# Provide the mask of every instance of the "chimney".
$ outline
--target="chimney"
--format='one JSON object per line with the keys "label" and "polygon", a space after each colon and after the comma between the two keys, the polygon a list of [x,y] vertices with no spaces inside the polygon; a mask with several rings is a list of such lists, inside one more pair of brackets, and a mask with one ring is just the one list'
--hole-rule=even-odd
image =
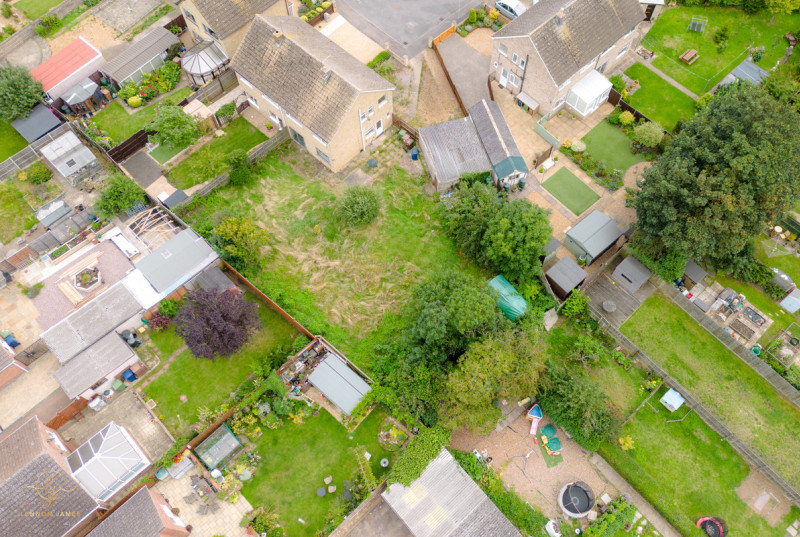
{"label": "chimney", "polygon": [[559,11],[554,18],[554,21],[557,27],[558,28],[562,28],[564,25],[564,20],[565,16],[563,8],[559,10]]}

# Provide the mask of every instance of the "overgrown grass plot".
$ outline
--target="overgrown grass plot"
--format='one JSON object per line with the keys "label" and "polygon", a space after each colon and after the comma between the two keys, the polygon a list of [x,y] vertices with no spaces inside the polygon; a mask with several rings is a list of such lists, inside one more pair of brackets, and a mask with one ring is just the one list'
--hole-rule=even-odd
{"label": "overgrown grass plot", "polygon": [[580,215],[601,197],[585,184],[566,168],[561,168],[541,185],[571,211],[576,215]]}
{"label": "overgrown grass plot", "polygon": [[30,207],[26,202],[22,193],[14,187],[11,181],[0,182],[0,223],[0,242],[5,244],[9,242],[37,223],[37,219]]}

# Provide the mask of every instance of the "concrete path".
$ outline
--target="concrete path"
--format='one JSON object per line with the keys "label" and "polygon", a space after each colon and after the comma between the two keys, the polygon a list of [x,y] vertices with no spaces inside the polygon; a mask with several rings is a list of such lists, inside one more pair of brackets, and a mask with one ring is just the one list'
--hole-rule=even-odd
{"label": "concrete path", "polygon": [[37,35],[25,41],[15,50],[6,56],[6,60],[13,65],[24,67],[29,70],[32,69],[49,58],[51,54],[50,46],[45,39]]}
{"label": "concrete path", "polygon": [[418,55],[409,62],[409,66],[412,70],[411,81],[411,86],[409,98],[409,103],[407,109],[407,116],[412,118],[416,116],[417,107],[418,103],[420,90],[423,64],[422,55]]}
{"label": "concrete path", "polygon": [[642,64],[665,81],[688,96],[694,100],[698,100],[699,96],[691,91],[687,88],[672,78],[662,71],[655,67],[649,62],[641,62]]}
{"label": "concrete path", "polygon": [[682,537],[680,533],[666,521],[656,509],[644,498],[619,474],[598,454],[596,453],[591,456],[590,461],[606,479],[608,479],[620,493],[629,497],[631,501],[644,516],[656,529],[659,533],[665,537]]}
{"label": "concrete path", "polygon": [[483,99],[489,100],[488,81],[490,58],[482,55],[457,34],[453,34],[438,45],[438,49],[451,79],[464,105],[467,109]]}

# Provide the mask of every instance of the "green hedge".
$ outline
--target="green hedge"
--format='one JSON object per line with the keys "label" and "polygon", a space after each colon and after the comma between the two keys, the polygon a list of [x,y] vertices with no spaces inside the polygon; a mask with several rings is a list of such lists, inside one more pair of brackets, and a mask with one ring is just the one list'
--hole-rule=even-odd
{"label": "green hedge", "polygon": [[366,64],[370,68],[374,68],[384,62],[390,59],[390,53],[387,51],[382,51],[374,57],[371,61]]}

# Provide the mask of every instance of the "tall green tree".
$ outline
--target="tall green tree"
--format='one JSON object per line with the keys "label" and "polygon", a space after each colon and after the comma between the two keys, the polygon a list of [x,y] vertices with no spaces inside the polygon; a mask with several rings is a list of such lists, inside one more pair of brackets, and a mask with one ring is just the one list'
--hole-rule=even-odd
{"label": "tall green tree", "polygon": [[501,322],[495,307],[495,300],[486,283],[454,270],[448,270],[435,275],[423,282],[414,290],[408,309],[408,316],[413,320],[404,333],[409,349],[409,360],[414,365],[421,362],[430,364],[434,367],[444,365],[448,359],[457,357],[466,349],[470,342],[477,338],[495,322]]}
{"label": "tall green tree", "polygon": [[107,186],[101,191],[101,195],[99,199],[95,204],[94,209],[99,216],[105,219],[110,219],[133,206],[138,202],[142,202],[144,198],[144,191],[134,182],[126,176],[118,173],[111,176],[108,181]]}
{"label": "tall green tree", "polygon": [[500,206],[501,202],[495,189],[480,182],[460,185],[450,208],[445,212],[444,219],[445,229],[464,254],[480,263],[483,259],[483,240],[489,220],[495,215]]}
{"label": "tall green tree", "polygon": [[512,282],[520,283],[535,278],[541,269],[540,256],[544,255],[544,249],[553,231],[549,224],[549,215],[541,208],[532,204],[524,199],[518,199],[508,203],[503,204],[489,221],[482,242],[484,249],[483,255],[489,268],[503,275]]}
{"label": "tall green tree", "polygon": [[528,396],[536,395],[541,374],[544,369],[544,356],[541,349],[538,330],[510,329],[471,344],[468,350],[460,359],[458,367],[452,371],[448,377],[442,397],[441,424],[452,429],[466,427],[476,433],[487,433],[494,428],[502,410],[493,403],[503,399],[514,402]]}
{"label": "tall green tree", "polygon": [[722,88],[704,109],[687,122],[666,151],[644,174],[640,182],[641,190],[634,193],[630,203],[637,213],[639,230],[649,236],[659,238],[666,249],[674,249],[696,258],[720,258],[740,252],[749,240],[795,202],[800,194],[800,118],[790,107],[777,101],[762,88],[747,84],[731,84]]}
{"label": "tall green tree", "polygon": [[152,128],[156,131],[150,137],[151,142],[166,145],[170,147],[185,147],[195,142],[200,136],[200,128],[195,118],[185,113],[181,107],[171,105],[161,104],[157,106],[155,117],[153,121]]}
{"label": "tall green tree", "polygon": [[43,97],[43,90],[41,82],[34,80],[25,68],[7,64],[0,67],[0,120],[9,122],[22,117],[27,117],[34,105],[41,101]]}

